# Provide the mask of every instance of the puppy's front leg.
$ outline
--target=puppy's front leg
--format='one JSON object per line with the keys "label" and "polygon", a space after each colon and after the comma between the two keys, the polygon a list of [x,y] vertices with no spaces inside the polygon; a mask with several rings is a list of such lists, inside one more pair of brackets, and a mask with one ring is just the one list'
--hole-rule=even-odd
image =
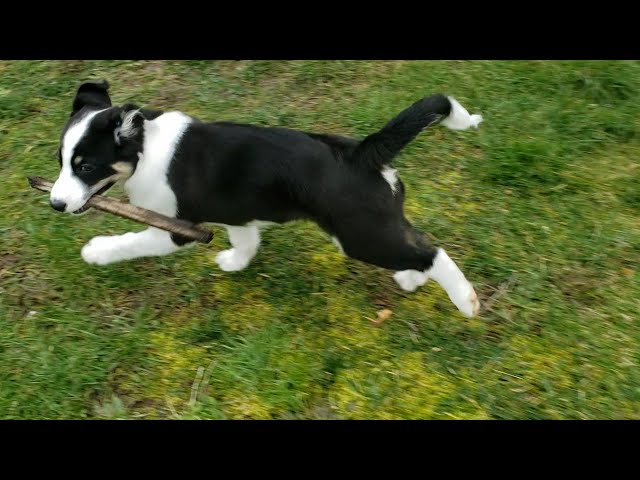
{"label": "puppy's front leg", "polygon": [[167,255],[181,249],[172,241],[170,232],[152,227],[138,233],[131,232],[116,236],[96,236],[82,248],[81,254],[83,259],[90,264],[105,265],[116,262],[142,257]]}

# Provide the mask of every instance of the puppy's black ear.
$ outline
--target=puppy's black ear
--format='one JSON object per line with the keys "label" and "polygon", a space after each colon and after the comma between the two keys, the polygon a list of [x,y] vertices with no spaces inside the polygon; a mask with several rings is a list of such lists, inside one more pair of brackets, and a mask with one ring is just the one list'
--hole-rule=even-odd
{"label": "puppy's black ear", "polygon": [[99,108],[107,108],[112,105],[110,97],[108,93],[109,85],[106,80],[102,80],[98,81],[89,81],[82,84],[79,88],[73,102],[71,117],[72,116],[85,106],[89,106]]}

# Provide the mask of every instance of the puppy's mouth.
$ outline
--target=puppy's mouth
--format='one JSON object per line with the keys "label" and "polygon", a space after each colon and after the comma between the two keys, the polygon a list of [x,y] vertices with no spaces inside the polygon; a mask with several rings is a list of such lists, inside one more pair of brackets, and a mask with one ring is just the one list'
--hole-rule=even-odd
{"label": "puppy's mouth", "polygon": [[[114,181],[106,184],[98,190],[95,192],[91,194],[91,195],[87,200],[87,202],[94,196],[97,195],[101,195],[106,192],[114,185],[115,185],[116,181]],[[85,203],[85,205],[79,209],[72,212],[70,212],[74,215],[79,215],[85,212],[91,208],[91,206],[87,205],[87,203]]]}

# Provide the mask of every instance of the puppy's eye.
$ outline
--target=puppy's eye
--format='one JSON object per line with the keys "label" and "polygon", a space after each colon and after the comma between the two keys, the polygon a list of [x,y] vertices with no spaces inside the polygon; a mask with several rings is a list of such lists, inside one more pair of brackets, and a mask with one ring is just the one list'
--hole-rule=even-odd
{"label": "puppy's eye", "polygon": [[94,170],[96,168],[92,165],[88,164],[83,164],[79,166],[79,170],[83,172],[90,172]]}

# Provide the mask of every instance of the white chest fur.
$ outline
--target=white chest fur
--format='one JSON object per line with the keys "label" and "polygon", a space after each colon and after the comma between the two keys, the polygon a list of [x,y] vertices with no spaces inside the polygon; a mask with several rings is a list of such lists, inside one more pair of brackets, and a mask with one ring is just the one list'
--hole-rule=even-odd
{"label": "white chest fur", "polygon": [[168,182],[167,174],[177,146],[185,131],[191,122],[191,118],[181,112],[172,112],[161,115],[152,121],[144,121],[144,144],[143,151],[139,156],[138,164],[135,172],[124,185],[125,190],[129,196],[130,203],[172,217],[177,216],[177,199]]}

